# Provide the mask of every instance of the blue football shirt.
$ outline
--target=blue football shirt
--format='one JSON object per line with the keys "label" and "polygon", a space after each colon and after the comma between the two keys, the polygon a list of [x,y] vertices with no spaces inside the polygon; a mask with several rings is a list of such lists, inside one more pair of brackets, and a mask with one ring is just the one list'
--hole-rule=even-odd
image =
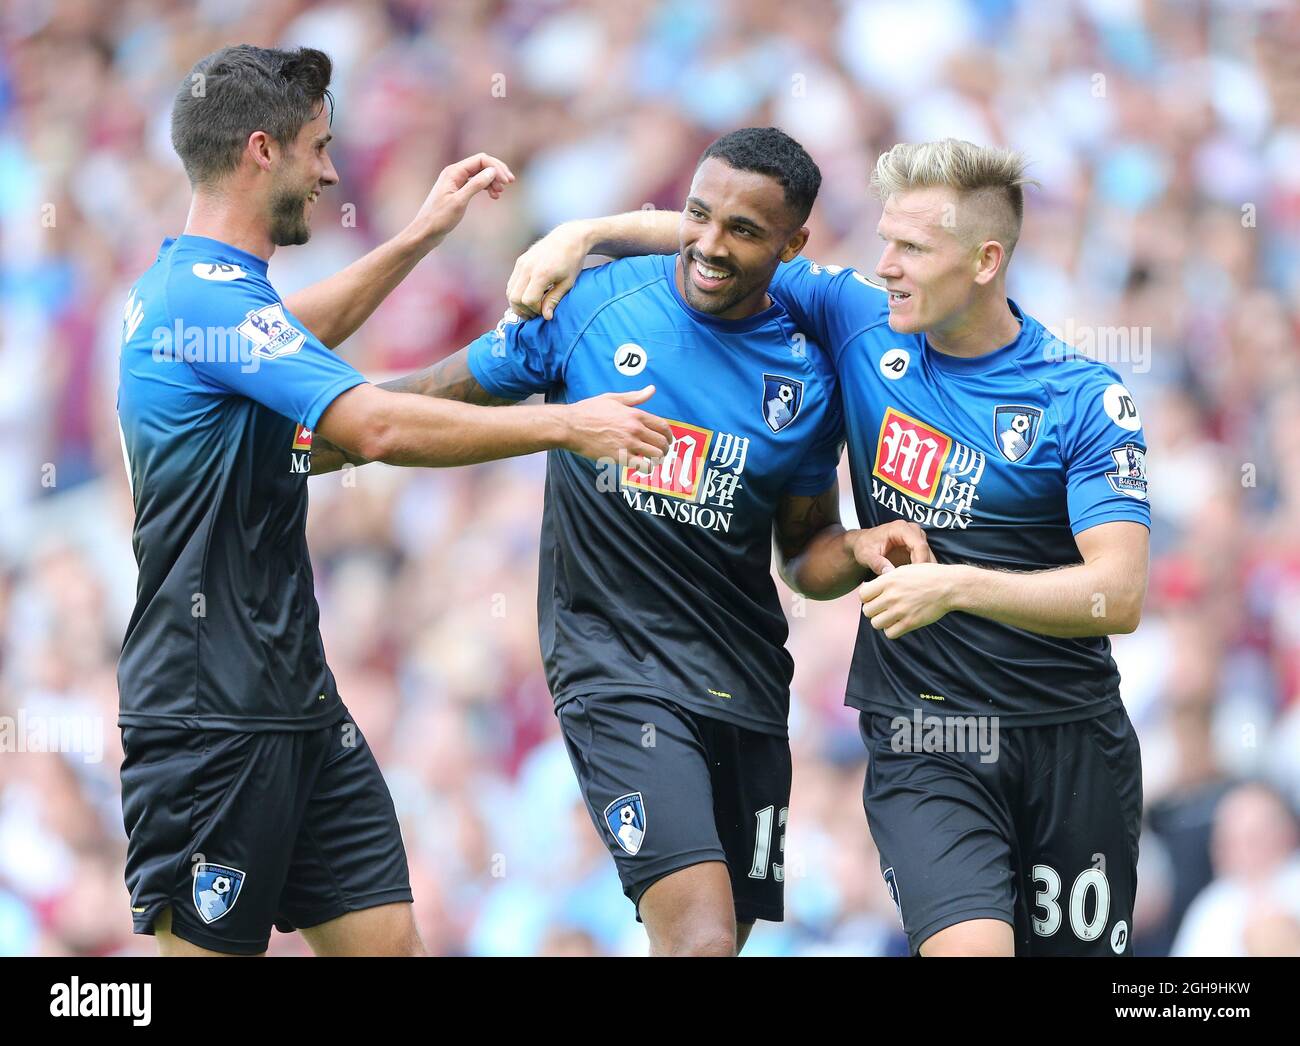
{"label": "blue football shirt", "polygon": [[213,239],[185,235],[164,241],[156,261],[131,290],[125,307],[117,407],[136,516],[132,540],[139,571],[136,606],[127,630],[118,671],[121,725],[239,730],[306,730],[328,725],[344,712],[322,650],[305,529],[312,430],[332,399],[365,380],[355,369],[325,347],[289,312],[267,279],[267,261]]}
{"label": "blue football shirt", "polygon": [[479,383],[494,395],[517,399],[541,392],[553,403],[656,385],[656,393],[643,408],[669,420],[676,438],[661,465],[645,473],[555,450],[549,453],[539,572],[539,630],[548,682],[557,706],[574,696],[644,694],[668,698],[696,712],[761,732],[785,736],[792,662],[784,646],[788,630],[771,572],[772,524],[780,496],[819,494],[833,484],[843,436],[833,374],[821,348],[801,334],[779,304],[744,320],[728,321],[694,310],[682,298],[674,280],[676,255],[623,259],[584,271],[551,320],[519,322],[513,314],[470,346],[469,365]]}
{"label": "blue football shirt", "polygon": [[[1049,569],[1082,562],[1074,536],[1101,523],[1128,520],[1150,526],[1143,431],[1135,402],[1111,368],[1077,354],[1010,302],[1021,328],[1015,342],[974,359],[957,358],[932,349],[923,334],[901,335],[889,328],[887,294],[854,269],[796,260],[779,268],[771,292],[833,358],[842,392],[856,510],[864,528],[903,518],[922,525],[938,561],[1017,571]],[[1066,721],[1100,714],[1118,702],[1118,674],[1107,637],[1055,639],[968,614],[951,612],[938,622],[892,641],[861,618],[847,691],[850,706],[891,714],[908,711],[999,714],[1006,726]]]}

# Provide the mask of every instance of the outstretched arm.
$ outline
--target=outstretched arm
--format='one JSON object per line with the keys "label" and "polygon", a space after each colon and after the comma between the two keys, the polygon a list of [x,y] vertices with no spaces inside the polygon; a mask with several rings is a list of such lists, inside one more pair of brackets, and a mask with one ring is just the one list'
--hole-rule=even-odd
{"label": "outstretched arm", "polygon": [[565,449],[592,459],[625,460],[634,467],[642,467],[647,460],[663,457],[673,432],[664,420],[635,408],[653,395],[654,386],[628,393],[608,393],[570,404],[522,406],[506,411],[382,389],[362,383],[337,396],[321,416],[316,430],[348,460],[378,460],[397,465],[429,467],[464,465],[552,449]]}
{"label": "outstretched arm", "polygon": [[[417,372],[379,384],[378,388],[393,392],[401,392],[481,406],[498,406],[511,404],[515,401],[495,396],[487,392],[473,375],[468,364],[468,348],[463,348],[451,356]],[[314,435],[311,462],[311,476],[336,471],[345,464],[358,465],[366,464],[369,459],[344,451],[318,433]]]}
{"label": "outstretched arm", "polygon": [[284,306],[329,348],[335,348],[355,332],[412,269],[450,233],[462,219],[470,199],[485,188],[494,200],[516,178],[504,162],[483,152],[444,168],[414,220],[403,231],[336,274],[286,297]]}

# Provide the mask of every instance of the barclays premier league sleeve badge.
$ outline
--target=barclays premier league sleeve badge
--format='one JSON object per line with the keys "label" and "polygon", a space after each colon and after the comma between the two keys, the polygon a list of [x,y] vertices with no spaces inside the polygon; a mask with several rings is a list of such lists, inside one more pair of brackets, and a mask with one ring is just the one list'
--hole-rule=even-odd
{"label": "barclays premier league sleeve badge", "polygon": [[630,855],[636,855],[641,847],[646,829],[646,818],[643,797],[639,791],[621,796],[605,807],[604,816],[608,827],[621,848]]}
{"label": "barclays premier league sleeve badge", "polygon": [[1110,451],[1115,464],[1115,470],[1106,473],[1106,478],[1114,491],[1142,501],[1148,500],[1148,484],[1145,451],[1131,442]]}
{"label": "barclays premier league sleeve badge", "polygon": [[245,875],[242,871],[228,867],[204,862],[195,866],[193,881],[193,899],[197,912],[206,924],[211,924],[229,913],[236,903]]}
{"label": "barclays premier league sleeve badge", "polygon": [[272,360],[298,352],[305,344],[305,335],[284,316],[282,303],[274,303],[249,312],[238,328],[239,333],[253,344],[253,355]]}

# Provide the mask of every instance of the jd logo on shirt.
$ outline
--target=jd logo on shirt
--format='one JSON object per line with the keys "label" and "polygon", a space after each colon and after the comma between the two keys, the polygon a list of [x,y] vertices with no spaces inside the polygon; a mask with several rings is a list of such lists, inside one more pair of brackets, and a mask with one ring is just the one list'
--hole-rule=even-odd
{"label": "jd logo on shirt", "polygon": [[801,406],[803,393],[803,382],[778,375],[764,374],[763,407],[763,417],[768,426],[774,433],[780,431],[795,419]]}
{"label": "jd logo on shirt", "polygon": [[243,278],[245,274],[239,265],[228,263],[214,262],[210,263],[203,262],[192,265],[192,271],[194,275],[205,280],[223,282],[228,282]]}
{"label": "jd logo on shirt", "polygon": [[1106,413],[1115,424],[1129,431],[1137,431],[1141,426],[1140,415],[1128,390],[1121,384],[1113,383],[1104,391],[1103,404]]}
{"label": "jd logo on shirt", "polygon": [[888,351],[880,359],[879,367],[882,375],[888,380],[897,380],[905,375],[910,363],[910,354],[904,349],[896,348]]}
{"label": "jd logo on shirt", "polygon": [[648,360],[648,355],[642,347],[634,343],[625,343],[616,348],[613,359],[616,369],[625,376],[636,376],[644,370]]}

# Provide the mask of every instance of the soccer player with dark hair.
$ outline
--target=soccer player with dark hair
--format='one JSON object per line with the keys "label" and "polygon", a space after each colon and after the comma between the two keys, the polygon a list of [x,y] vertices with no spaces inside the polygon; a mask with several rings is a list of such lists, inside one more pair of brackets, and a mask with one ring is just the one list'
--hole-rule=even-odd
{"label": "soccer player with dark hair", "polygon": [[[837,514],[842,422],[834,379],[826,354],[767,293],[775,271],[802,251],[821,173],[800,145],[775,128],[748,128],[718,139],[702,155],[673,236],[675,255],[627,259],[581,273],[549,322],[508,314],[498,328],[430,370],[421,391],[483,403],[505,403],[542,391],[551,403],[631,388],[653,377],[657,408],[671,423],[674,439],[665,459],[649,468],[597,466],[560,450],[549,455],[538,596],[542,653],[563,736],[593,822],[612,855],[656,955],[734,955],[757,919],[783,918],[783,842],[792,777],[787,725],[792,661],[784,646],[788,630],[771,572],[772,533],[787,555],[797,555]],[[849,552],[866,568],[931,558],[918,526],[899,521],[858,535]]]}
{"label": "soccer player with dark hair", "polygon": [[[1141,800],[1139,743],[1124,708],[1108,636],[1137,628],[1146,586],[1150,527],[1144,439],[1135,401],[1109,366],[1076,354],[1006,297],[1007,268],[1022,226],[1025,161],[1016,153],[950,140],[895,146],[878,161],[872,186],[883,203],[878,287],[855,270],[794,259],[773,277],[772,294],[835,361],[844,406],[856,508],[864,525],[906,519],[922,525],[939,562],[904,565],[860,585],[863,614],[847,689],[869,756],[863,799],[882,867],[914,951],[924,955],[1130,954]],[[638,213],[559,229],[524,256],[510,284],[519,309],[551,308],[584,254],[600,247],[670,250],[673,216]],[[849,552],[852,533],[825,525],[800,553],[786,558],[782,571],[792,586],[817,599],[840,595],[862,580],[862,563]]]}
{"label": "soccer player with dark hair", "polygon": [[408,230],[334,276],[283,301],[267,279],[267,262],[277,246],[307,242],[315,199],[338,179],[329,157],[331,62],[321,51],[234,46],[202,58],[175,95],[172,140],[193,185],[193,201],[183,236],[164,241],[156,262],[132,287],[124,314],[118,410],[136,514],[133,543],[139,569],[138,592],[119,664],[123,815],[129,839],[126,873],[136,932],[156,934],[162,954],[262,954],[273,926],[299,928],[318,954],[418,954],[422,949],[412,918],[406,858],[391,798],[371,752],[341,701],[322,649],[305,530],[308,474],[329,468],[312,460],[314,429],[347,450],[403,466],[458,465],[554,448],[598,458],[626,453],[638,464],[668,448],[667,425],[634,407],[652,388],[580,402],[495,411],[413,395],[401,381],[377,388],[329,349],[351,334],[416,263],[456,226],[475,193],[499,194],[514,177],[502,162],[482,154],[444,169]]}

